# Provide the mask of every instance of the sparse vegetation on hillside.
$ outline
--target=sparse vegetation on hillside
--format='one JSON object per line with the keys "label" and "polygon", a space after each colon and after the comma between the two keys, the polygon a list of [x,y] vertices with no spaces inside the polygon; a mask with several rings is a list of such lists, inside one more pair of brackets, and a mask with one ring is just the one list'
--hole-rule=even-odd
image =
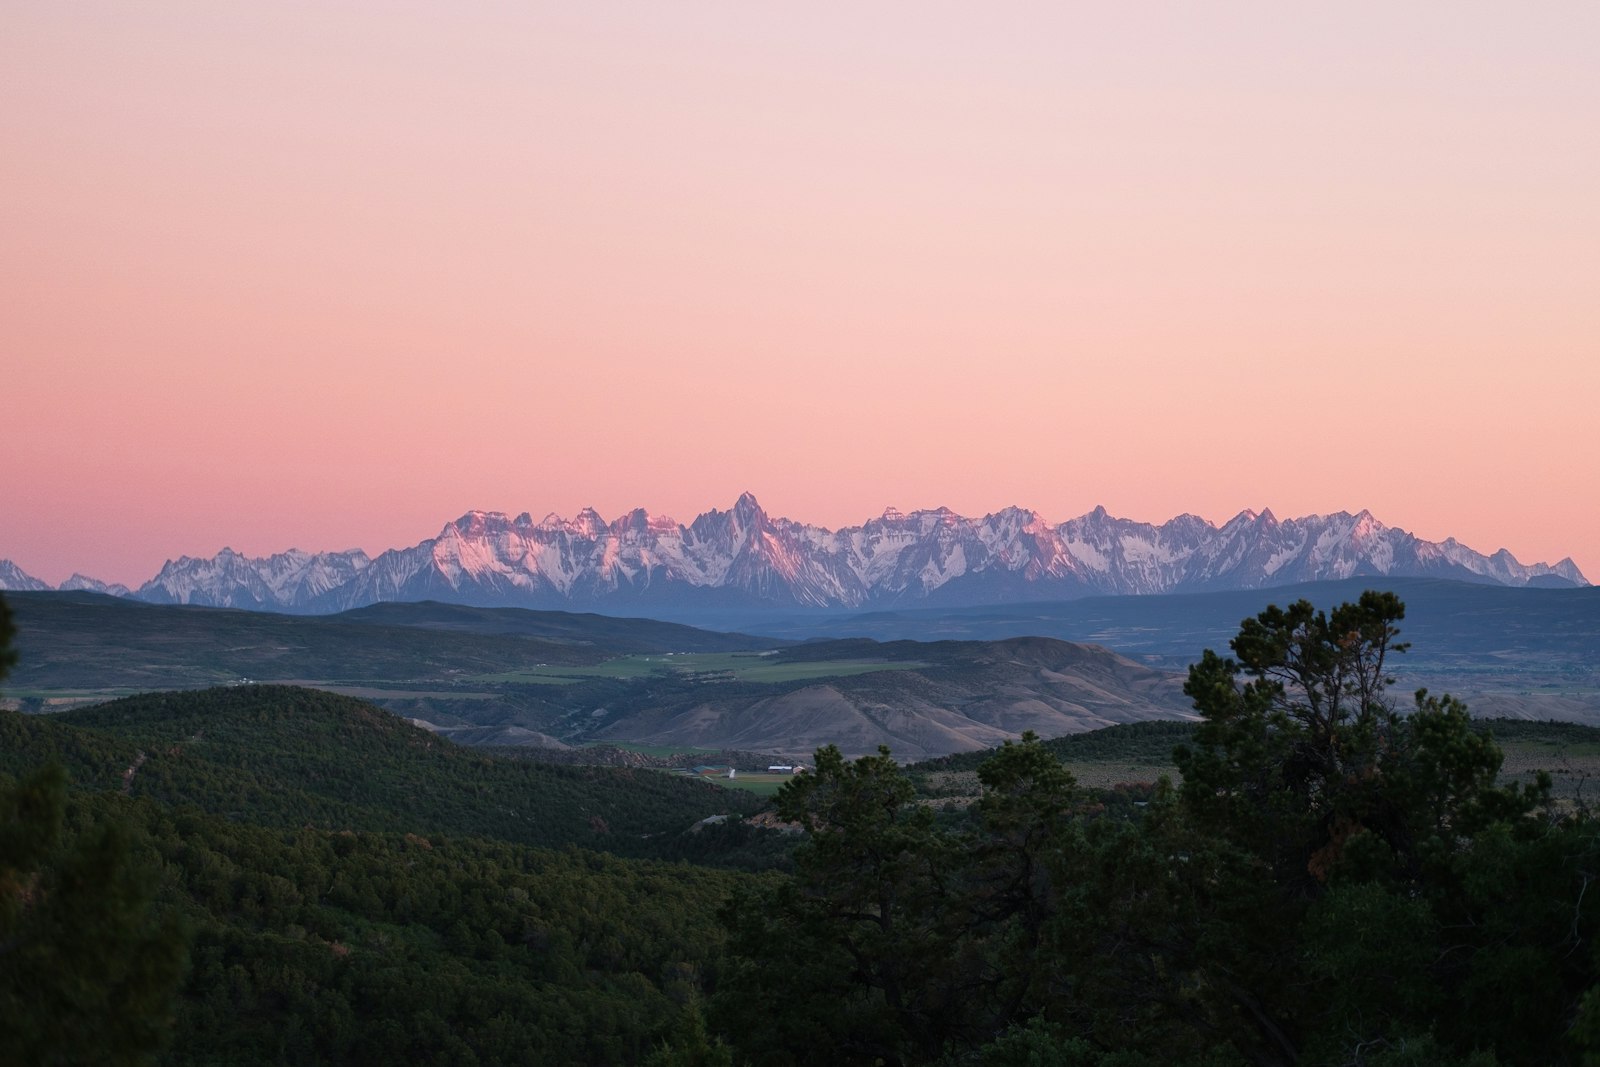
{"label": "sparse vegetation on hillside", "polygon": [[775,640],[714,633],[649,621],[425,604],[390,604],[332,617],[306,618],[227,610],[152,605],[78,594],[39,593],[23,600],[32,622],[22,692],[35,710],[87,703],[144,691],[202,687],[248,679],[315,684],[442,727],[493,726],[483,737],[494,744],[508,731],[576,745],[598,740],[713,748],[771,749],[800,758],[822,743],[836,742],[855,752],[890,742],[904,757],[986,748],[1026,727],[1051,736],[1095,723],[1182,715],[1184,704],[1177,679],[1111,655],[1046,639],[983,643],[839,642],[780,648]]}

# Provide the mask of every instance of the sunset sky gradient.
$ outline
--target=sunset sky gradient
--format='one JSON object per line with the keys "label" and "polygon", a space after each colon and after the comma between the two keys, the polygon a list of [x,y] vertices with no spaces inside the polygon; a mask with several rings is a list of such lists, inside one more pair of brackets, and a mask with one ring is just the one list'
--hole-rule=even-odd
{"label": "sunset sky gradient", "polygon": [[831,527],[940,504],[973,516],[1017,503],[1059,522],[1102,504],[1116,515],[1158,523],[1186,511],[1220,522],[1247,506],[1286,516],[1362,508],[1421,537],[1600,569],[1600,4],[669,4],[163,3],[13,2],[0,7],[0,314],[5,447],[0,457],[0,556],[53,583],[75,571],[137,585],[175,555],[411,546],[468,509],[615,515],[638,505],[686,521],[751,489],[770,512]]}

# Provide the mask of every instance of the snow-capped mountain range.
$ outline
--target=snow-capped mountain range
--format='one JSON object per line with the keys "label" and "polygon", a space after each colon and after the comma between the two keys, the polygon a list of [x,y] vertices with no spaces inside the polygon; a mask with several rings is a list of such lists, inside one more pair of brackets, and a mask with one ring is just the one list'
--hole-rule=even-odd
{"label": "snow-capped mountain range", "polygon": [[0,591],[49,591],[58,588],[62,591],[82,590],[124,597],[132,595],[128,587],[119,583],[109,584],[75,572],[57,588],[28,574],[8,559],[0,559]]}
{"label": "snow-capped mountain range", "polygon": [[[603,610],[671,615],[700,610],[849,609],[935,604],[954,606],[1014,601],[1256,588],[1367,575],[1451,578],[1508,585],[1589,585],[1572,560],[1524,565],[1504,549],[1488,557],[1451,539],[1435,544],[1381,523],[1366,511],[1280,520],[1269,511],[1244,511],[1219,527],[1193,515],[1182,515],[1159,526],[1115,518],[1102,508],[1054,526],[1029,509],[1009,508],[974,520],[943,509],[902,513],[891,509],[861,525],[833,530],[772,517],[746,492],[729,511],[711,510],[686,525],[638,509],[608,523],[590,508],[571,519],[474,511],[446,524],[436,538],[371,557],[359,550],[314,553],[295,550],[253,559],[225,549],[212,558],[179,557],[133,593],[76,575],[61,586],[135,596],[141,600],[310,613],[334,612],[386,601],[440,600],[474,605]],[[9,562],[0,559],[0,589],[48,589]]]}

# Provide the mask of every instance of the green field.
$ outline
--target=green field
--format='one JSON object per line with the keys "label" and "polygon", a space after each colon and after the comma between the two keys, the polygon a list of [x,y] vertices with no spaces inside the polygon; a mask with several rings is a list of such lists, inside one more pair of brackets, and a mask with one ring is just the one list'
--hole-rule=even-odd
{"label": "green field", "polygon": [[54,713],[136,694],[142,691],[131,687],[111,687],[104,689],[61,690],[44,690],[8,689],[4,697],[0,699],[0,708],[35,713],[43,712]]}
{"label": "green field", "polygon": [[793,774],[739,773],[735,779],[719,778],[708,779],[719,786],[751,792],[761,796],[775,796],[784,783],[793,779]]}
{"label": "green field", "polygon": [[737,652],[733,653],[672,653],[624,656],[591,665],[537,665],[530,668],[475,676],[476,682],[566,684],[586,679],[638,679],[654,674],[674,675],[692,680],[729,681],[768,684],[857,675],[879,671],[927,668],[924,662],[858,659],[788,662],[775,653]]}
{"label": "green field", "polygon": [[661,772],[676,777],[702,780],[719,787],[751,793],[764,797],[775,796],[783,784],[794,779],[794,774],[738,771],[734,779],[726,778],[726,772],[716,775],[701,775],[689,770]]}

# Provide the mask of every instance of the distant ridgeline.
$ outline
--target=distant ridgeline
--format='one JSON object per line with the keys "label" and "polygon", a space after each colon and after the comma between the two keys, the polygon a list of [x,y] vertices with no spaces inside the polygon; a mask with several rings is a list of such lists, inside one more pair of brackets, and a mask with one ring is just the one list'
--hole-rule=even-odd
{"label": "distant ridgeline", "polygon": [[[225,549],[214,557],[173,559],[131,595],[153,601],[325,614],[386,601],[436,600],[467,604],[548,608],[590,608],[674,618],[706,618],[708,614],[807,609],[858,610],[928,604],[948,607],[1106,595],[1180,593],[1259,588],[1356,576],[1429,577],[1525,586],[1583,586],[1589,583],[1571,560],[1525,565],[1504,550],[1486,556],[1451,539],[1435,544],[1379,522],[1367,511],[1278,520],[1270,511],[1241,513],[1220,527],[1186,514],[1158,526],[1112,517],[1102,508],[1063,523],[1049,524],[1037,512],[1014,507],[973,519],[942,508],[905,514],[892,509],[858,526],[832,530],[768,515],[748,492],[731,509],[706,512],[687,525],[637,509],[609,523],[589,508],[572,519],[473,511],[445,524],[437,537],[372,557],[359,550],[312,553],[296,550],[256,559]],[[37,590],[48,586],[0,560],[0,589]],[[128,594],[128,590],[75,575],[62,588]]]}
{"label": "distant ridgeline", "polygon": [[14,593],[22,657],[8,693],[30,711],[104,699],[137,690],[210,686],[243,678],[315,685],[361,696],[468,743],[498,745],[525,740],[552,747],[593,742],[768,753],[803,762],[817,746],[841,740],[863,753],[887,743],[906,759],[989,746],[1028,728],[1049,736],[1134,719],[1184,717],[1188,708],[1176,677],[1101,650],[1037,637],[988,642],[791,642],[636,619],[435,604],[389,604],[323,618],[146,603],[76,593]]}

